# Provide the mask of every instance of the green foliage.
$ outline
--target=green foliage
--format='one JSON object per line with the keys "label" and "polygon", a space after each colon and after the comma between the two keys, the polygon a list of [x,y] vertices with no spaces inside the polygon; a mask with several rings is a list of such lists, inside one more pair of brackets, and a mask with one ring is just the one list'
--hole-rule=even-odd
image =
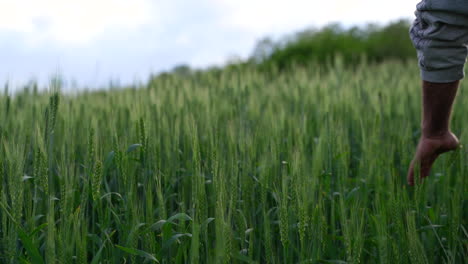
{"label": "green foliage", "polygon": [[405,60],[414,58],[416,53],[409,38],[409,29],[410,25],[408,21],[401,20],[382,27],[370,24],[364,27],[354,27],[347,29],[343,28],[340,24],[331,24],[319,30],[311,29],[297,33],[291,37],[286,37],[277,42],[267,38],[258,43],[252,55],[251,61],[255,62],[264,68],[276,67],[282,69],[296,65],[306,65],[318,63],[326,65],[333,64],[336,55],[340,55],[342,62],[346,65],[355,65],[363,60],[370,62],[381,62],[387,59],[392,59]]}

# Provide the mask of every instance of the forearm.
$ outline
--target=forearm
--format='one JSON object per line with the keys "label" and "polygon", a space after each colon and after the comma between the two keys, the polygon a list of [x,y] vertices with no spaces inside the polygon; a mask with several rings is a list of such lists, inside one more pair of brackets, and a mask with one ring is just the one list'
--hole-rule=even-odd
{"label": "forearm", "polygon": [[422,130],[423,137],[434,138],[440,137],[449,132],[450,124],[450,116],[452,111],[452,107],[456,96],[459,84],[459,81],[447,83],[435,83],[423,81],[423,107]]}

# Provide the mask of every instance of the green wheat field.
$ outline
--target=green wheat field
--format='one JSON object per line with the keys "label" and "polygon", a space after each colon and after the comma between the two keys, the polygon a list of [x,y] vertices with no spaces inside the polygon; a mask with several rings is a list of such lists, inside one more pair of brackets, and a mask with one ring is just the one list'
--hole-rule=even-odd
{"label": "green wheat field", "polygon": [[[350,69],[337,62],[330,70],[318,65],[281,72],[232,67],[180,76],[171,75],[155,79],[145,86],[99,91],[65,92],[52,85],[46,93],[28,87],[16,94],[0,94],[0,263],[356,263],[466,263],[468,256],[468,155],[466,147],[442,156],[436,163],[429,178],[417,187],[406,186],[406,172],[420,134],[421,96],[419,72],[416,63],[387,62],[379,65],[360,64]],[[465,81],[459,91],[453,115],[452,128],[463,143],[468,141],[468,95]]]}

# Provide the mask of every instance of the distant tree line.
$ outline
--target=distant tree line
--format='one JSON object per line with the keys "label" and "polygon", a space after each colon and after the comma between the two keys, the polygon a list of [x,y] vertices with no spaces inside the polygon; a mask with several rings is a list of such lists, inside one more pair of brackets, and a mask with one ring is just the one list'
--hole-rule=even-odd
{"label": "distant tree line", "polygon": [[[220,71],[234,69],[241,67],[250,67],[264,69],[284,70],[296,65],[305,66],[312,64],[334,65],[336,55],[340,55],[340,61],[345,65],[352,65],[364,61],[371,63],[378,63],[388,59],[397,60],[415,59],[416,54],[409,37],[410,22],[406,20],[399,20],[383,26],[369,24],[360,27],[356,26],[347,28],[337,23],[331,24],[320,29],[308,29],[283,37],[276,41],[268,37],[261,39],[255,46],[251,55],[247,60],[231,59],[227,62],[225,67],[210,67],[207,71]],[[172,75],[180,77],[188,77],[199,74],[205,70],[193,69],[186,64],[176,65],[170,72],[161,73],[153,78],[166,78]]]}
{"label": "distant tree line", "polygon": [[273,66],[282,69],[292,65],[306,65],[312,63],[333,63],[335,56],[339,54],[344,64],[353,64],[363,60],[370,62],[380,62],[389,59],[406,60],[415,57],[415,51],[409,38],[409,31],[410,23],[405,20],[400,20],[382,27],[373,24],[369,24],[363,27],[353,27],[346,29],[339,24],[331,24],[319,30],[313,29],[309,29],[284,38],[279,41],[275,42],[268,37],[258,42],[249,61],[260,66]]}

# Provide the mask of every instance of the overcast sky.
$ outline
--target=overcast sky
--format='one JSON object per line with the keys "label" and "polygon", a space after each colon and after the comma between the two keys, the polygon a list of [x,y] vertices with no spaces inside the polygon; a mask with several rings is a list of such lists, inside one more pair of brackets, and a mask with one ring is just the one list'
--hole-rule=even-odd
{"label": "overcast sky", "polygon": [[415,7],[419,0],[259,0],[69,0],[0,0],[0,84],[8,80],[14,85],[33,78],[45,84],[51,75],[59,72],[67,80],[76,80],[79,85],[96,86],[119,80],[123,85],[138,80],[145,81],[149,74],[171,69],[175,65],[185,63],[195,67],[205,67],[211,65],[220,65],[233,55],[238,55],[244,58],[249,56],[256,42],[266,36],[278,37],[312,26],[319,27],[332,22],[340,22],[346,25],[362,24],[368,22],[386,23],[401,18],[412,19]]}

